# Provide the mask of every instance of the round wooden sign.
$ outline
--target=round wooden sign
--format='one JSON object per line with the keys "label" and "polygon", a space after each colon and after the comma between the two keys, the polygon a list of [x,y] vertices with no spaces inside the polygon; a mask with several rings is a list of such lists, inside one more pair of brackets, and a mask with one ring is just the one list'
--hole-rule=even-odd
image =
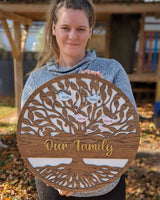
{"label": "round wooden sign", "polygon": [[124,93],[114,85],[104,79],[96,77],[92,75],[78,74],[73,74],[57,77],[47,82],[38,88],[29,98],[26,102],[21,112],[18,123],[17,141],[20,152],[29,169],[44,182],[49,185],[63,190],[77,192],[83,192],[92,191],[96,189],[101,188],[112,182],[123,174],[132,162],[136,154],[139,142],[139,122],[136,111]]}

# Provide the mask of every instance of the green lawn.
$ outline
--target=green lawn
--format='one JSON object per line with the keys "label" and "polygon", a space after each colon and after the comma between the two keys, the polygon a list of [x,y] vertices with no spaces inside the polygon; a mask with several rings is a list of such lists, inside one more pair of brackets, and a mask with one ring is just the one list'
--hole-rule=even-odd
{"label": "green lawn", "polygon": [[0,104],[0,118],[1,118],[9,114],[17,108],[10,106],[1,106]]}

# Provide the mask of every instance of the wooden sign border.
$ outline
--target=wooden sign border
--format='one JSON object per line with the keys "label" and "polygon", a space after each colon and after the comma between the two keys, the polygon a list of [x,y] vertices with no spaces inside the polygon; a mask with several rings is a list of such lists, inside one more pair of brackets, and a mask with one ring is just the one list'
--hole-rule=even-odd
{"label": "wooden sign border", "polygon": [[[103,187],[111,183],[123,174],[130,165],[134,158],[138,148],[140,133],[138,116],[133,106],[126,95],[115,85],[104,79],[92,75],[82,74],[71,74],[58,77],[48,81],[35,90],[24,105],[20,114],[17,129],[17,141],[18,147],[24,161],[33,174],[49,185],[64,190],[76,192],[83,192],[92,191]],[[32,112],[36,108],[34,108],[37,103],[36,95],[40,95],[48,106],[54,103],[43,94],[45,93],[51,96],[59,95],[60,101],[63,102],[69,102],[72,95],[67,88],[71,89],[76,91],[75,81],[71,82],[75,79],[78,86],[84,88],[85,91],[87,87],[83,81],[88,79],[90,81],[88,88],[90,87],[90,96],[86,96],[86,92],[81,91],[82,96],[85,95],[89,104],[94,104],[98,105],[100,95],[103,100],[107,99],[106,94],[103,90],[107,90],[110,94],[109,99],[111,95],[117,100],[111,105],[116,107],[114,109],[120,106],[120,97],[125,101],[123,109],[125,109],[128,105],[129,112],[128,116],[133,119],[130,122],[130,130],[134,129],[137,132],[124,134],[118,134],[114,137],[106,136],[102,139],[97,133],[93,150],[93,138],[88,138],[88,136],[92,130],[88,129],[87,138],[83,134],[84,140],[80,134],[71,138],[66,137],[64,143],[59,144],[53,143],[52,137],[46,136],[45,135],[43,143],[38,140],[34,145],[34,135],[30,134],[28,139],[28,134],[22,134],[23,130],[29,130],[26,125],[22,127],[22,122],[27,124],[32,123],[25,117],[28,115],[29,119],[33,119]],[[87,164],[89,171],[85,171],[84,161],[77,163],[77,159],[73,159],[72,164],[74,163],[73,168],[77,173],[77,181],[69,187],[64,182],[62,186],[59,180],[61,176],[53,178],[53,183],[46,178],[48,173],[44,173],[44,168],[34,168],[31,164],[31,159],[34,164],[34,158],[36,153],[39,157],[43,149],[42,158],[46,156],[45,148],[51,148],[51,144],[54,151],[47,150],[48,159],[53,157],[57,159],[62,158],[62,153],[67,163],[72,154],[74,157],[83,158]],[[108,160],[113,159],[112,173],[107,172],[108,169],[104,167],[102,168],[109,178],[103,178],[95,184],[96,180],[100,180],[97,170],[100,173],[101,167],[96,159],[100,154],[101,162],[106,162],[106,157]],[[104,128],[108,127],[116,121],[112,117],[104,116],[102,120],[106,127],[100,124],[98,127],[100,132],[104,133]],[[128,160],[120,170],[115,167],[114,166],[114,159],[119,159],[119,152],[123,157],[123,161]],[[75,117],[79,124],[84,124],[87,119],[79,112]],[[96,160],[97,166],[100,167],[93,172],[93,167],[91,163],[89,163]],[[47,134],[47,130],[39,132],[39,134]],[[58,141],[60,137],[55,135],[55,141]],[[55,83],[59,89],[54,89],[57,87],[51,87]],[[62,108],[64,116],[66,113],[65,109]],[[62,126],[62,121],[58,121],[57,123]],[[59,106],[57,100],[54,106]],[[27,155],[32,155],[28,161]],[[50,174],[50,180],[55,171]],[[117,94],[113,95],[113,91],[117,91]],[[41,114],[37,114],[35,115],[41,118]],[[99,93],[95,98],[94,93]],[[91,179],[90,174],[94,174]],[[119,114],[120,115],[124,115],[124,112]],[[36,152],[32,149],[37,148]],[[73,123],[74,119],[70,117]],[[72,145],[69,140],[72,139]],[[90,144],[86,143],[87,139]],[[123,139],[122,143],[118,142]],[[88,174],[85,177],[84,173]],[[49,91],[46,90],[48,86]],[[64,92],[67,89],[67,93]],[[63,104],[67,106],[67,103]],[[30,112],[26,110],[30,109]],[[70,144],[70,150],[68,147]],[[123,146],[127,144],[127,147]],[[52,171],[51,167],[49,171]],[[80,171],[77,171],[78,167]],[[81,184],[81,180],[84,179]],[[64,93],[60,94],[61,91]],[[32,110],[32,105],[34,105]],[[116,148],[117,145],[119,149]],[[119,102],[119,105],[116,103]],[[31,108],[28,108],[29,105]],[[61,167],[65,166],[60,165]],[[116,170],[119,170],[117,173]],[[30,113],[26,114],[26,112]],[[42,144],[43,148],[41,148]],[[71,174],[70,179],[71,181]]]}

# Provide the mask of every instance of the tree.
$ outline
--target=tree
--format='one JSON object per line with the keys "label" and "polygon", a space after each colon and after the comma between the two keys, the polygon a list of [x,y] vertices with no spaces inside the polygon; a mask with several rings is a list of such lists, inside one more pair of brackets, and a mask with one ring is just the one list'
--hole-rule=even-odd
{"label": "tree", "polygon": [[[138,141],[136,115],[132,106],[127,97],[123,97],[122,92],[112,84],[103,79],[93,77],[89,75],[69,75],[65,77],[52,80],[42,86],[32,95],[23,108],[18,127],[19,138],[18,141],[20,150],[29,163],[40,176],[43,180],[48,182],[56,187],[71,190],[75,189],[82,192],[85,189],[92,190],[96,187],[100,187],[113,181],[123,170],[127,165],[133,155]],[[121,164],[115,164],[111,158],[117,158],[117,154],[122,157]],[[48,163],[47,159],[54,158],[54,165],[43,163]],[[34,164],[39,157],[42,157],[41,164]],[[131,155],[125,155],[127,151],[132,151]],[[133,144],[128,144],[131,139]],[[35,148],[36,154],[32,153]],[[108,157],[110,160],[108,164]]]}

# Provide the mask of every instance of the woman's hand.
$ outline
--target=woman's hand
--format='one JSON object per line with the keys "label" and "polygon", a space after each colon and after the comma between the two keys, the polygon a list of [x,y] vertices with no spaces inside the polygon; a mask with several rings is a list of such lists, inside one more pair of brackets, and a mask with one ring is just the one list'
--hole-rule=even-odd
{"label": "woman's hand", "polygon": [[[60,195],[63,196],[64,195],[68,197],[72,195],[73,193],[73,192],[61,190],[62,189],[57,189]],[[47,183],[47,188],[49,186]]]}
{"label": "woman's hand", "polygon": [[68,197],[72,195],[73,193],[73,192],[61,190],[62,189],[58,189],[59,194],[62,196],[64,195]]}
{"label": "woman's hand", "polygon": [[98,71],[84,70],[86,71],[82,71],[81,74],[89,74],[97,76],[101,78],[103,78],[103,75]]}

